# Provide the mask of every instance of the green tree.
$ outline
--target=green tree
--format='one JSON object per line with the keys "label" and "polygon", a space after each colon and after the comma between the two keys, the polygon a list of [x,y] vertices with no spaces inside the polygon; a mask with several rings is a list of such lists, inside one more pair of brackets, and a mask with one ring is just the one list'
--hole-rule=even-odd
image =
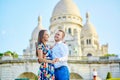
{"label": "green tree", "polygon": [[12,56],[14,58],[18,58],[18,54],[16,52],[6,51],[4,54],[4,56]]}
{"label": "green tree", "polygon": [[105,54],[104,56],[106,57],[113,56],[118,56],[115,54]]}
{"label": "green tree", "polygon": [[13,58],[18,58],[18,54],[15,52],[12,53]]}
{"label": "green tree", "polygon": [[106,79],[108,79],[112,78],[112,74],[109,72],[108,71]]}
{"label": "green tree", "polygon": [[4,56],[12,56],[12,52],[10,51],[6,51],[5,53],[4,51]]}

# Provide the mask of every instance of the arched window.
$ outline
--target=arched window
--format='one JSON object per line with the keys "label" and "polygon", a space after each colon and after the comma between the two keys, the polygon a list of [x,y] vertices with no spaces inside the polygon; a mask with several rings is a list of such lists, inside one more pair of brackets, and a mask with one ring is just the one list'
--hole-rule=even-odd
{"label": "arched window", "polygon": [[71,34],[71,28],[69,28],[68,31],[69,34]]}
{"label": "arched window", "polygon": [[69,50],[69,54],[71,57],[71,50]]}
{"label": "arched window", "polygon": [[68,46],[71,46],[71,44],[68,44]]}
{"label": "arched window", "polygon": [[63,16],[63,18],[66,18],[66,16]]}
{"label": "arched window", "polygon": [[86,41],[87,45],[90,44],[91,44],[91,39],[87,39]]}
{"label": "arched window", "polygon": [[71,18],[71,16],[68,16],[68,18]]}
{"label": "arched window", "polygon": [[89,44],[88,38],[86,41],[87,45]]}
{"label": "arched window", "polygon": [[91,39],[89,39],[89,44],[91,44]]}
{"label": "arched window", "polygon": [[76,19],[76,17],[73,17],[73,19]]}
{"label": "arched window", "polygon": [[58,19],[61,19],[61,17],[58,17]]}
{"label": "arched window", "polygon": [[53,19],[56,20],[56,18]]}
{"label": "arched window", "polygon": [[87,56],[88,57],[92,56],[92,54],[90,53],[88,53]]}

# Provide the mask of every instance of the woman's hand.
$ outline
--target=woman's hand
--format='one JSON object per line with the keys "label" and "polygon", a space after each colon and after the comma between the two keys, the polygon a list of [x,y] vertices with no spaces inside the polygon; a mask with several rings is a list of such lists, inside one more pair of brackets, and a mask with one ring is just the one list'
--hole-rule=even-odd
{"label": "woman's hand", "polygon": [[55,45],[51,46],[50,47],[51,50]]}

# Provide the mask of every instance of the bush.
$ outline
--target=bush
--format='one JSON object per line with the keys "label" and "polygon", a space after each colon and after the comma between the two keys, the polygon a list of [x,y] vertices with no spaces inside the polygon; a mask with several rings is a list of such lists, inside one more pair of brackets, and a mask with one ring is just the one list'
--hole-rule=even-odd
{"label": "bush", "polygon": [[114,56],[118,56],[115,54],[106,54],[103,56],[107,57]]}
{"label": "bush", "polygon": [[7,51],[2,55],[7,56],[12,56],[14,58],[18,58],[18,54],[15,52]]}
{"label": "bush", "polygon": [[112,74],[109,72],[108,71],[106,79],[108,79],[112,78]]}
{"label": "bush", "polygon": [[3,56],[3,53],[0,53],[0,57]]}
{"label": "bush", "polygon": [[29,78],[20,78],[18,79],[14,79],[17,80],[29,80]]}
{"label": "bush", "polygon": [[13,52],[9,51],[6,51],[4,54],[4,56],[12,56],[11,53]]}
{"label": "bush", "polygon": [[120,78],[112,78],[110,79],[106,79],[109,80],[120,80]]}
{"label": "bush", "polygon": [[18,58],[18,54],[15,52],[12,53],[13,58]]}

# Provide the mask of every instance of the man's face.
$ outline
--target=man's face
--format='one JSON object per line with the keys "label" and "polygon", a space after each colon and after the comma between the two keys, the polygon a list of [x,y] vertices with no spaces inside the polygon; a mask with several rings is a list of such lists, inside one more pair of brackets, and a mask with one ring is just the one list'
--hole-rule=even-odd
{"label": "man's face", "polygon": [[59,31],[55,34],[54,38],[56,42],[61,41],[63,38],[63,33]]}

